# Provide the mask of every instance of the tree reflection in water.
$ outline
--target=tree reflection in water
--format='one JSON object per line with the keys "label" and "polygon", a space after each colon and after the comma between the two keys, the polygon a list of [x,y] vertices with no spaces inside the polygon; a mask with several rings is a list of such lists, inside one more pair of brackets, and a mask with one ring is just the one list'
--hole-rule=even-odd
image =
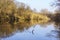
{"label": "tree reflection in water", "polygon": [[57,23],[56,21],[55,26],[55,32],[57,33],[56,36],[58,38],[60,38],[60,23]]}
{"label": "tree reflection in water", "polygon": [[0,37],[5,38],[5,37],[9,37],[10,36],[14,34],[12,33],[14,33],[16,28],[12,28],[12,26],[8,23],[4,23],[0,25]]}
{"label": "tree reflection in water", "polygon": [[[24,30],[28,30],[32,25],[40,24],[44,24],[44,22],[33,20],[29,20],[31,21],[25,21],[19,22],[15,24],[11,25],[13,24],[7,23],[0,24],[0,38],[4,38],[9,37],[13,35],[18,31],[23,32]],[[30,32],[33,34],[34,34],[34,29]],[[46,21],[45,24],[47,23]],[[35,27],[34,25],[33,27]]]}
{"label": "tree reflection in water", "polygon": [[56,40],[60,40],[60,23],[59,22],[55,22],[54,25],[54,30],[52,30],[49,34],[48,32],[48,37],[54,37],[58,39]]}
{"label": "tree reflection in water", "polygon": [[[17,31],[24,32],[24,30],[28,30],[31,27],[33,26],[33,28],[32,31],[30,33],[32,33],[34,35],[34,31],[36,30],[34,29],[36,24],[38,24],[41,25],[41,27],[44,26],[45,28],[47,27],[45,27],[46,25],[51,24],[51,22],[42,22],[38,20],[37,22],[36,20],[31,20],[27,22],[27,21],[18,22],[19,23],[13,24],[12,26],[10,23],[3,23],[3,24],[0,24],[0,38],[6,38],[7,37],[13,36]],[[58,23],[56,22],[54,23],[54,28],[56,29],[51,31],[51,34],[48,34],[53,37],[60,38],[60,23]],[[34,26],[33,25],[34,25]]]}

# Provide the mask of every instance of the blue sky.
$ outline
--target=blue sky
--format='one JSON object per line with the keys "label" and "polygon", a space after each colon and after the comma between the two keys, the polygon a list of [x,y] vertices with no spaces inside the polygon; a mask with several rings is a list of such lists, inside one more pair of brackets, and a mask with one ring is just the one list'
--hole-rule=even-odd
{"label": "blue sky", "polygon": [[51,2],[55,1],[53,0],[17,0],[18,2],[22,2],[28,5],[33,9],[35,8],[38,12],[39,11],[42,9],[48,9],[49,11],[53,11],[54,8],[50,6],[51,4]]}

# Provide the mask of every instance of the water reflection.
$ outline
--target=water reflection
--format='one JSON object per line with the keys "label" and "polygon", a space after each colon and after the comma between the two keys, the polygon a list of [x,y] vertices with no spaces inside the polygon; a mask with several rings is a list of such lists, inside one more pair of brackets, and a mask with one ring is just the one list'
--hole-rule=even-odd
{"label": "water reflection", "polygon": [[60,40],[60,23],[59,22],[55,22],[53,23],[54,25],[54,30],[50,30],[52,31],[49,33],[48,32],[48,37],[53,37],[58,39],[56,40]]}
{"label": "water reflection", "polygon": [[[42,26],[42,24],[46,25],[47,22],[43,22],[34,20],[29,20],[31,21],[22,21],[15,24],[6,23],[0,24],[0,37],[3,38],[11,36],[17,32],[18,31],[23,32],[24,30],[28,30],[31,26],[36,27],[32,25],[41,24]],[[33,33],[31,34],[35,34],[32,32],[34,32],[34,28],[31,32]]]}
{"label": "water reflection", "polygon": [[5,24],[1,24],[0,27],[0,37],[8,37],[12,35],[13,35],[13,34],[15,31],[16,27],[13,28],[9,23],[3,23]]}
{"label": "water reflection", "polygon": [[58,38],[60,38],[60,23],[55,22],[55,32],[57,33],[56,36]]}
{"label": "water reflection", "polygon": [[[60,38],[60,23],[57,23],[57,22],[43,22],[43,21],[40,21],[38,20],[37,22],[36,20],[30,20],[30,21],[21,21],[17,23],[12,25],[12,24],[9,23],[3,23],[3,24],[0,24],[0,38],[8,38],[8,37],[11,37],[14,36],[17,32],[21,32],[22,33],[22,32],[26,32],[26,30],[31,30],[31,31],[28,31],[29,33],[32,33],[30,35],[32,34],[32,35],[36,35],[37,36],[41,35],[42,32],[42,37],[46,33],[48,35],[48,37],[54,37],[60,40],[59,38]],[[45,28],[45,29],[42,30],[40,29],[36,26],[37,24],[40,25],[40,27]],[[48,27],[50,24],[55,24],[53,25],[54,29],[52,28],[52,26],[50,26],[50,28]],[[38,35],[36,33],[39,33]],[[47,40],[49,40],[48,38]],[[38,31],[35,31],[38,30]],[[32,28],[30,29],[30,28]],[[35,30],[35,29],[37,29]],[[37,28],[38,28],[38,29]],[[40,31],[41,30],[41,31]],[[50,31],[49,30],[50,30]],[[45,31],[46,31],[46,32]],[[49,31],[49,32],[48,31]],[[45,33],[44,33],[45,32]],[[48,34],[47,33],[48,33]],[[34,40],[34,39],[33,39]]]}

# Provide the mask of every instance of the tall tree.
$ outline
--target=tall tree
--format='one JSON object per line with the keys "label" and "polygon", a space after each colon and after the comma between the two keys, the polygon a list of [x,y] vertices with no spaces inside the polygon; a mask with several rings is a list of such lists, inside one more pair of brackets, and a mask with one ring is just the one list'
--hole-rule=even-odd
{"label": "tall tree", "polygon": [[54,4],[56,8],[55,12],[60,13],[60,0],[56,0]]}
{"label": "tall tree", "polygon": [[0,17],[1,21],[5,21],[5,18],[7,21],[7,17],[9,20],[10,18],[8,18],[11,13],[13,16],[16,12],[16,8],[17,9],[15,4],[14,1],[15,0],[0,0]]}

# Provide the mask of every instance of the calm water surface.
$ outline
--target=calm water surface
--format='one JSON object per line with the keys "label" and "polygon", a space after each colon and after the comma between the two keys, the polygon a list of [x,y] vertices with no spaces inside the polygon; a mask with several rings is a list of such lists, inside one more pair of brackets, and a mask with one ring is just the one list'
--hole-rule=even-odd
{"label": "calm water surface", "polygon": [[59,23],[51,23],[47,22],[49,23],[45,23],[31,22],[20,22],[22,23],[18,23],[14,25],[8,24],[10,23],[7,23],[0,25],[0,40],[60,40],[60,30]]}

